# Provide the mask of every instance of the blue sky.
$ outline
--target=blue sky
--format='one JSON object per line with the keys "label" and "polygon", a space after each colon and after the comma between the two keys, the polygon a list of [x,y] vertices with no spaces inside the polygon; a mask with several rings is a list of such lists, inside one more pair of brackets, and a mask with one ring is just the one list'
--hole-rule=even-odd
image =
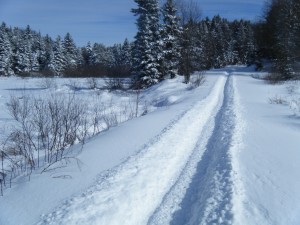
{"label": "blue sky", "polygon": [[[29,24],[34,30],[39,31],[44,35],[47,34],[54,38],[58,35],[64,36],[69,31],[76,43],[80,46],[84,46],[88,41],[102,43],[106,45],[111,45],[115,43],[122,43],[127,38],[132,41],[136,31],[135,18],[129,10],[136,7],[134,0],[0,0],[0,21],[3,21],[12,26],[24,27]],[[254,20],[261,15],[264,0],[197,0],[201,9],[203,17],[208,16],[212,16],[218,14],[231,20],[242,18]]]}

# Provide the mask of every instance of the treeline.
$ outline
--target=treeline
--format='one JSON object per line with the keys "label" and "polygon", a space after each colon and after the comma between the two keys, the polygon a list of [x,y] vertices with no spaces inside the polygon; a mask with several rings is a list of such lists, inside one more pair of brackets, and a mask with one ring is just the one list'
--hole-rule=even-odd
{"label": "treeline", "polygon": [[121,77],[129,74],[131,55],[131,45],[127,39],[121,44],[116,44],[111,47],[107,47],[102,44],[96,43],[91,45],[90,41],[85,47],[77,47],[70,33],[67,33],[62,39],[59,35],[54,41],[49,35],[43,36],[39,33],[33,30],[28,25],[25,29],[8,27],[3,21],[0,28],[0,75],[6,76],[15,74],[25,76],[29,75],[44,76],[116,76]]}
{"label": "treeline", "polygon": [[224,67],[229,64],[250,64],[255,63],[258,69],[262,69],[264,59],[272,61],[272,70],[268,79],[275,81],[294,79],[299,79],[300,63],[300,0],[269,0],[264,15],[264,19],[256,23],[242,20],[230,22],[218,16],[211,19],[199,20],[197,4],[192,0],[176,0],[167,0],[160,10],[158,0],[149,0],[145,1],[135,0],[138,7],[132,11],[137,17],[137,23],[138,31],[135,37],[133,52],[133,70],[135,77],[135,83],[142,87],[147,87],[169,77],[172,78],[177,72],[185,76],[185,83],[189,82],[191,73],[196,70]]}
{"label": "treeline", "polygon": [[179,74],[185,75],[185,82],[188,83],[190,75],[193,71],[214,68],[220,68],[230,64],[256,64],[258,69],[262,68],[264,59],[269,59],[273,64],[273,70],[269,79],[280,81],[299,77],[300,59],[300,0],[270,0],[263,16],[263,20],[255,23],[241,19],[232,21],[216,16],[212,18],[199,19],[200,10],[193,0],[166,0],[164,5],[160,8],[157,0],[149,0],[145,1],[135,0],[137,8],[131,10],[137,17],[137,25],[138,31],[132,44],[126,39],[123,44],[118,44],[108,47],[98,43],[93,44],[89,43],[83,47],[77,47],[71,35],[67,33],[63,39],[59,36],[53,40],[49,35],[43,36],[37,32],[32,30],[28,25],[26,29],[8,27],[4,22],[0,28],[0,75],[8,76],[14,74],[21,75],[54,76],[115,76],[120,77],[133,75],[135,83],[142,87],[147,87],[167,78],[172,78]]}
{"label": "treeline", "polygon": [[270,0],[267,5],[263,16],[264,20],[256,24],[255,32],[256,34],[256,40],[258,44],[258,58],[260,59],[267,58],[273,61],[273,70],[269,78],[274,81],[279,81],[291,79],[299,79],[300,63],[300,0]]}
{"label": "treeline", "polygon": [[244,64],[253,62],[255,55],[256,49],[253,30],[253,26],[250,21],[238,20],[231,22],[218,16],[216,16],[211,19],[207,18],[203,20],[199,20],[199,16],[197,15],[200,11],[194,1],[179,1],[167,0],[160,10],[158,0],[151,0],[145,1],[135,0],[138,7],[132,11],[137,17],[137,23],[138,30],[133,46],[133,73],[135,76],[135,84],[139,87],[147,87],[159,82],[164,79],[169,78],[173,78],[178,73],[184,75],[185,79],[185,83],[189,83],[191,73],[197,70],[203,70],[223,67],[229,64]]}
{"label": "treeline", "polygon": [[256,55],[257,46],[254,38],[253,25],[250,21],[242,20],[235,20],[231,22],[219,16],[216,16],[211,19],[207,18],[195,23],[191,21],[183,27],[185,35],[188,39],[187,47],[190,48],[190,54],[192,70],[206,70],[212,68],[220,68],[227,65],[240,64],[249,64],[254,62]]}
{"label": "treeline", "polygon": [[[126,76],[130,75],[132,63],[132,50],[133,44],[126,39],[123,44],[116,44],[108,48],[102,44],[96,43],[92,45],[89,41],[85,47],[77,47],[71,35],[67,33],[64,38],[58,37],[54,40],[48,35],[44,36],[33,30],[28,25],[25,29],[9,27],[3,22],[0,28],[0,75],[6,76],[15,74],[24,76],[34,74],[38,76],[119,76]],[[250,22],[242,20],[230,22],[216,15],[212,20],[207,18],[199,22],[187,24],[189,33],[189,46],[191,50],[192,64],[193,70],[208,69],[214,67],[218,68],[230,64],[243,64],[251,61],[253,57],[255,46],[253,40],[253,30]]]}

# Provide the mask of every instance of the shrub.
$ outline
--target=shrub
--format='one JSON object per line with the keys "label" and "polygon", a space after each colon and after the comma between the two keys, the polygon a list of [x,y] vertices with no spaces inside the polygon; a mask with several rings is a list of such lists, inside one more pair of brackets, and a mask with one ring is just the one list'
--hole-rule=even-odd
{"label": "shrub", "polygon": [[57,86],[56,81],[55,83],[55,79],[51,78],[43,77],[45,78],[40,78],[38,85],[42,88],[48,89],[51,88],[56,88]]}
{"label": "shrub", "polygon": [[299,116],[300,114],[300,98],[296,99],[294,99],[290,102],[289,106],[292,111],[293,111],[294,115]]}
{"label": "shrub", "polygon": [[116,90],[122,90],[126,88],[124,88],[123,79],[121,78],[106,78],[105,81],[105,88],[106,88],[111,91]]}
{"label": "shrub", "polygon": [[97,79],[94,77],[89,77],[91,78],[86,78],[86,82],[89,89],[98,89],[98,85],[99,87]]}
{"label": "shrub", "polygon": [[276,96],[278,95],[275,96],[271,98],[269,98],[269,103],[272,104],[279,104],[286,105],[288,104],[287,100],[286,100],[280,96]]}
{"label": "shrub", "polygon": [[192,78],[190,82],[191,82],[191,84],[192,88],[196,88],[203,85],[206,81],[206,77],[203,73],[199,73],[197,74]]}

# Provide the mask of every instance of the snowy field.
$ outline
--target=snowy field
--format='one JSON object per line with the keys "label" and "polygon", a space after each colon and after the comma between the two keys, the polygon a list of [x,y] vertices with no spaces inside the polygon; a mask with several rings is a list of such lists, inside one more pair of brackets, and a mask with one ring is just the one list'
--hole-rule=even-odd
{"label": "snowy field", "polygon": [[[50,169],[43,172],[43,167],[32,172],[30,179],[20,177],[13,180],[11,188],[4,188],[4,196],[0,197],[0,225],[63,224],[130,225],[163,224],[179,225],[190,224],[258,224],[263,225],[300,224],[300,83],[292,82],[276,85],[270,85],[258,78],[265,75],[254,72],[253,68],[239,67],[228,67],[220,70],[211,70],[206,73],[206,82],[197,89],[182,83],[182,76],[172,80],[167,80],[140,93],[124,91],[110,91],[103,89],[90,89],[85,79],[56,79],[47,87],[42,79],[0,78],[0,141],[4,140],[14,123],[6,107],[13,95],[22,98],[29,95],[45,98],[54,95],[66,96],[74,95],[78,101],[86,102],[86,110],[92,113],[94,105],[99,105],[102,113],[115,116],[117,123],[109,124],[103,120],[98,128],[99,134],[88,139],[84,145],[76,144],[67,153],[77,160],[62,164],[54,164]],[[105,82],[99,79],[99,87],[103,87]]]}

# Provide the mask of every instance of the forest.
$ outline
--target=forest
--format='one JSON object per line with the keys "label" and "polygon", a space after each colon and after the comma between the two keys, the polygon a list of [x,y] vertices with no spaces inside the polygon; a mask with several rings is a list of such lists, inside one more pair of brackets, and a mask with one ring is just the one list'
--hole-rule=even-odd
{"label": "forest", "polygon": [[48,35],[44,36],[31,29],[29,25],[25,28],[11,27],[2,22],[0,29],[0,76],[18,75],[24,76],[97,77],[134,77],[135,81],[143,81],[142,87],[147,87],[164,79],[180,74],[185,76],[187,83],[191,72],[223,67],[227,65],[246,64],[256,64],[258,70],[263,69],[263,62],[268,61],[273,64],[269,79],[275,81],[299,78],[300,44],[300,0],[271,0],[267,3],[261,20],[256,22],[241,20],[230,21],[217,15],[212,18],[200,18],[200,11],[195,13],[186,12],[192,8],[176,4],[173,0],[169,0],[160,8],[157,1],[136,1],[138,8],[131,10],[137,17],[137,26],[138,30],[134,42],[125,39],[123,43],[106,46],[100,43],[88,43],[84,46],[77,46],[69,32],[63,37],[59,36],[54,39]]}

